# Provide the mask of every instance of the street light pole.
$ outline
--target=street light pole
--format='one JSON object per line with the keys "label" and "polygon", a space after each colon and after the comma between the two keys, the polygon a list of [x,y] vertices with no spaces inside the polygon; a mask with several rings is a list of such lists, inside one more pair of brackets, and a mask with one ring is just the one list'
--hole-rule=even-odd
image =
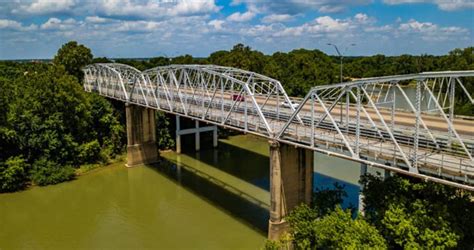
{"label": "street light pole", "polygon": [[[335,44],[329,43],[327,43],[327,45],[332,46],[334,47],[337,53],[340,58],[340,81],[342,84],[343,80],[343,54],[341,54],[338,48]],[[350,46],[354,46],[357,45],[353,43],[351,44],[350,45]],[[348,47],[346,47],[344,51],[344,53],[347,51]]]}
{"label": "street light pole", "polygon": [[[326,44],[334,47],[336,51],[340,58],[340,83],[344,82],[343,81],[343,54],[341,54],[338,48],[335,44],[329,43]],[[343,110],[342,104],[343,106],[343,102],[341,102],[340,105],[340,123],[342,124],[343,119],[342,108]],[[346,53],[348,48],[347,46],[344,51],[344,53]],[[355,44],[353,43],[349,45],[351,46],[355,46]],[[347,125],[348,127],[348,124]]]}

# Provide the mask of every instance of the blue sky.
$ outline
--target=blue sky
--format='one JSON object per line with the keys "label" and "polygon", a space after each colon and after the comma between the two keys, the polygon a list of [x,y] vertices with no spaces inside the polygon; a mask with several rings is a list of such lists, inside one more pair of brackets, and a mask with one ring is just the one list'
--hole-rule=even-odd
{"label": "blue sky", "polygon": [[268,54],[278,51],[288,51],[299,48],[318,49],[330,54],[335,54],[335,50],[326,43],[336,43],[346,55],[371,55],[380,53],[389,55],[410,54],[444,54],[453,49],[474,46],[474,0],[272,0],[81,0],[0,0],[0,59],[51,58],[62,44],[70,40],[75,40],[91,48],[95,56],[118,57],[138,57],[171,56],[190,54],[194,56],[207,56],[213,51],[232,48],[235,43],[243,43]]}

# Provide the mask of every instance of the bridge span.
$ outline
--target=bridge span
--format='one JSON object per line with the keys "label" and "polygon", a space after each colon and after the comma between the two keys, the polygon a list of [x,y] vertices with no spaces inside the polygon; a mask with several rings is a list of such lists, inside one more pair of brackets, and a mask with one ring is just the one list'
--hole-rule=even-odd
{"label": "bridge span", "polygon": [[[154,68],[142,72],[128,65],[112,63],[88,65],[85,69],[84,90],[125,102],[127,106],[127,126],[129,166],[156,160],[153,110],[158,110],[218,126],[264,137],[270,140],[271,200],[269,236],[273,238],[285,229],[283,217],[299,202],[310,202],[313,151],[359,162],[364,165],[377,167],[390,171],[474,191],[474,117],[456,117],[457,100],[466,100],[469,109],[474,107],[472,88],[466,84],[474,82],[474,71],[429,72],[416,74],[369,78],[344,83],[313,87],[304,98],[293,104],[295,98],[289,97],[279,81],[260,74],[233,68],[211,65],[173,65]],[[406,93],[407,85],[415,89],[413,96]]]}

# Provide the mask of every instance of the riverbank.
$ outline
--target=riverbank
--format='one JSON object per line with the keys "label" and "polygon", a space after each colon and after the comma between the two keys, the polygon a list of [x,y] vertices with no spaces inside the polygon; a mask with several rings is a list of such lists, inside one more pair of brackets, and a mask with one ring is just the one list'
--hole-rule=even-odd
{"label": "riverbank", "polygon": [[105,163],[85,164],[78,167],[75,171],[76,178],[81,176],[89,173],[96,170],[113,165],[124,164],[125,164],[126,160],[126,152],[123,153],[110,160],[106,163]]}

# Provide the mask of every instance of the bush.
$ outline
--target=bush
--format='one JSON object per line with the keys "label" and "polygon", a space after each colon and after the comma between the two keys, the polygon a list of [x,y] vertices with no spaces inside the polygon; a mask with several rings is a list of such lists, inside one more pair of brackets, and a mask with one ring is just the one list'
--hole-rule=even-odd
{"label": "bush", "polygon": [[79,146],[79,154],[78,156],[80,163],[93,163],[99,161],[97,160],[102,160],[101,153],[101,148],[98,141],[97,140],[93,140],[93,141],[86,143],[83,144]]}
{"label": "bush", "polygon": [[28,180],[27,177],[26,172],[29,166],[22,157],[18,156],[14,157],[10,157],[6,162],[2,164],[0,162],[0,192],[11,192],[23,189],[26,185]]}
{"label": "bush", "polygon": [[40,186],[55,184],[73,179],[75,175],[75,170],[73,167],[66,165],[67,166],[62,166],[57,163],[50,161],[46,160],[45,158],[41,158],[41,159],[34,162],[33,167],[31,173],[31,178],[34,183]]}

